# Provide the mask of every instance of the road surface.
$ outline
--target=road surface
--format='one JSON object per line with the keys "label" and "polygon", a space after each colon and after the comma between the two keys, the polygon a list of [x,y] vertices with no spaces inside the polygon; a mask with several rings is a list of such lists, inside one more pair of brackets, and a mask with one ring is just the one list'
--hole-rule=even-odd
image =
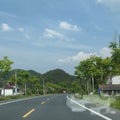
{"label": "road surface", "polygon": [[[0,102],[0,120],[105,120],[104,118],[96,114],[91,114],[91,112],[90,111],[83,108],[78,105],[72,101],[71,102],[71,98],[67,98],[67,95],[63,94],[64,95],[59,95],[41,96],[35,97],[27,99],[17,100],[12,101]],[[120,117],[120,116],[116,116],[116,118],[114,118],[112,119],[110,115],[108,113],[108,119],[106,117],[106,120],[115,120],[113,119],[118,120],[117,117],[119,117]]]}

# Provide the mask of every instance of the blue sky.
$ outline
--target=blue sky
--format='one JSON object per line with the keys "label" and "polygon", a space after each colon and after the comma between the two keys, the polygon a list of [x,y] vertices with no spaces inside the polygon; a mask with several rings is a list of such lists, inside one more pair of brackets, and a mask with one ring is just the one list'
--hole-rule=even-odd
{"label": "blue sky", "polygon": [[95,55],[99,56],[104,57],[110,56],[110,51],[108,48],[109,43],[114,40],[119,33],[120,29],[120,0],[18,0],[0,0],[0,60],[3,56],[7,56],[14,61],[14,65],[11,67],[14,69],[18,68],[23,69],[32,69],[38,71],[36,72],[44,73],[52,69],[60,68],[71,74],[74,74],[74,67],[82,60],[86,59],[91,55]]}

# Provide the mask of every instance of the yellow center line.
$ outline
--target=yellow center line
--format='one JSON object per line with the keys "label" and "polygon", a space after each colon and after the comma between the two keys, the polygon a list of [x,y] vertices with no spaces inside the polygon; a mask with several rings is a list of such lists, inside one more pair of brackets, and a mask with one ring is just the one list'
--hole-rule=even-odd
{"label": "yellow center line", "polygon": [[35,109],[31,109],[31,110],[21,117],[24,118],[28,117],[31,113],[35,111]]}
{"label": "yellow center line", "polygon": [[44,104],[45,102],[46,101],[42,101],[41,104]]}

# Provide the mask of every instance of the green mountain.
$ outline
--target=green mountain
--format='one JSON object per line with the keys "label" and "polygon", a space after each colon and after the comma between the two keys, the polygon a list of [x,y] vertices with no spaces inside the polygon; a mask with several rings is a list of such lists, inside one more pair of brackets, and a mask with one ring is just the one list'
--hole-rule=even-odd
{"label": "green mountain", "polygon": [[[24,71],[29,73],[30,77],[27,81],[27,94],[43,94],[43,81],[44,79],[45,93],[63,93],[63,91],[72,92],[79,91],[78,86],[79,88],[79,83],[75,78],[75,76],[71,75],[60,69],[54,69],[56,70],[51,70],[43,74],[37,72],[33,70],[25,70]],[[24,90],[24,81],[22,81],[24,78],[20,78],[19,74],[24,72],[20,72],[24,70],[23,69],[16,69],[11,71],[6,74],[5,75],[5,76],[1,78],[0,83],[0,87],[2,87],[5,80],[7,83],[7,81],[12,80],[14,81],[15,79],[15,75],[18,79],[18,82],[17,82],[21,88],[22,89]],[[27,79],[26,76],[24,76],[25,78],[26,79]]]}
{"label": "green mountain", "polygon": [[48,82],[55,84],[58,84],[63,82],[68,83],[72,82],[75,78],[75,77],[71,75],[60,69],[54,69],[56,70],[52,70],[47,72],[42,75],[42,79],[43,77],[45,81]]}
{"label": "green mountain", "polygon": [[[58,84],[63,82],[67,83],[68,82],[72,82],[75,78],[75,77],[71,75],[60,69],[54,69],[56,70],[51,70],[43,74],[37,72],[33,70],[24,70],[27,71],[30,75],[31,76],[36,76],[38,78],[46,80],[44,81],[46,82],[55,83],[53,84]],[[24,69],[15,69],[9,72],[0,79],[7,81],[8,80],[13,76],[15,76],[15,73],[18,75],[19,72],[23,70]]]}

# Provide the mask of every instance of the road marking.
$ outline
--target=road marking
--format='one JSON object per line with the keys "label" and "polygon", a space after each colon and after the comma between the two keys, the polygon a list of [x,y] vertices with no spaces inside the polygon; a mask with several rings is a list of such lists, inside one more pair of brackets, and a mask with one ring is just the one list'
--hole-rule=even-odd
{"label": "road marking", "polygon": [[35,109],[31,109],[31,110],[21,117],[24,118],[28,117],[31,113],[35,111]]}
{"label": "road marking", "polygon": [[2,105],[10,104],[12,103],[19,102],[29,100],[41,97],[45,97],[43,96],[38,96],[36,97],[24,98],[22,99],[14,100],[6,102],[3,101],[3,103],[0,103],[0,107]]}
{"label": "road marking", "polygon": [[89,108],[88,108],[81,104],[73,100],[67,96],[67,100],[68,99],[74,103],[89,111],[105,119],[106,120],[112,120],[112,119],[105,116]]}
{"label": "road marking", "polygon": [[46,101],[42,101],[41,104],[44,104],[45,102]]}

